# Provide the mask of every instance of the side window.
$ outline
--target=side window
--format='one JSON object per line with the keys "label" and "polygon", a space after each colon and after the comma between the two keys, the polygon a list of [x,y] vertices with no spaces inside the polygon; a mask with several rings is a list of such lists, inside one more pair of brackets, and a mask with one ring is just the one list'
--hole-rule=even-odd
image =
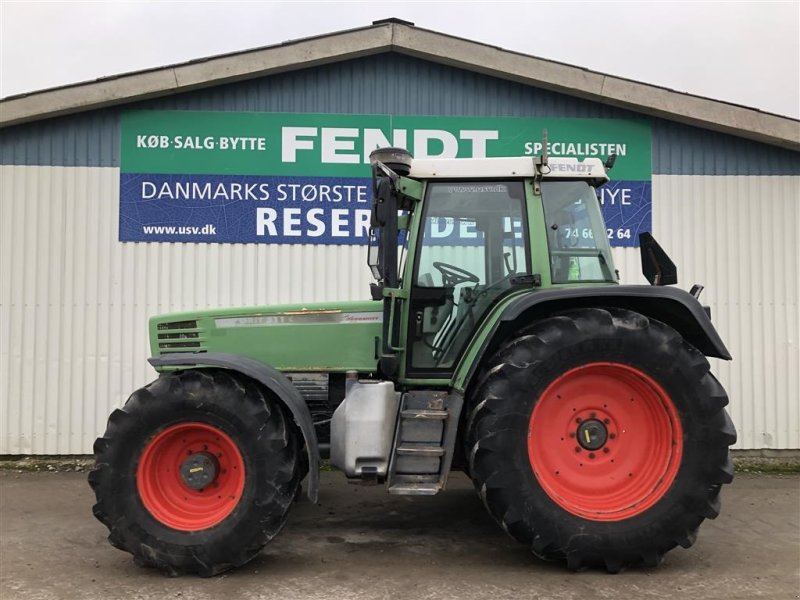
{"label": "side window", "polygon": [[564,283],[584,281],[613,281],[610,251],[597,198],[593,188],[585,182],[575,181],[552,181],[543,183],[542,190],[551,267],[551,275],[553,283]]}

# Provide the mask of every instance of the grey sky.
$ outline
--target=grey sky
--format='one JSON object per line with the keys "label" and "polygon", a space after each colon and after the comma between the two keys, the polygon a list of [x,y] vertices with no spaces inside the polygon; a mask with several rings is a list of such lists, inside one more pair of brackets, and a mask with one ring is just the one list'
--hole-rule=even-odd
{"label": "grey sky", "polygon": [[0,0],[0,97],[70,83],[306,37],[366,25],[375,20],[394,16],[414,22],[417,26],[595,70],[794,117],[800,117],[800,0],[779,2],[362,2],[25,2]]}

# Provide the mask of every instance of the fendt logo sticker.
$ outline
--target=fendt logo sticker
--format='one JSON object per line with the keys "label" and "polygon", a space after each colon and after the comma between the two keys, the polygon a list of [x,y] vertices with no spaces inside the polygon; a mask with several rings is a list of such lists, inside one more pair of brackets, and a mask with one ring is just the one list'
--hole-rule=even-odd
{"label": "fendt logo sticker", "polygon": [[320,311],[301,311],[271,315],[263,315],[219,318],[215,319],[215,327],[222,328],[260,327],[278,325],[347,324],[382,323],[384,315],[380,312],[366,312],[344,313],[339,310],[322,310]]}
{"label": "fendt logo sticker", "polygon": [[611,182],[598,190],[612,246],[638,246],[638,233],[651,230],[651,132],[648,124],[627,120],[451,117],[171,111],[133,111],[122,115],[119,241],[363,245],[367,241],[371,199],[369,153],[377,147],[405,147],[417,158],[469,158],[540,155],[542,130],[547,128],[549,156],[605,158],[610,152],[618,155]]}

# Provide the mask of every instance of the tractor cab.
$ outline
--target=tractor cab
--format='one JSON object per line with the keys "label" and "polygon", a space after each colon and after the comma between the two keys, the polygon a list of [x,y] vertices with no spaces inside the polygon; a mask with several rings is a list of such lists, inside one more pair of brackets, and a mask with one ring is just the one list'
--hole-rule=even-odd
{"label": "tractor cab", "polygon": [[377,283],[373,285],[373,298],[385,300],[384,347],[380,365],[387,375],[399,373],[410,378],[449,378],[465,347],[490,309],[515,291],[560,285],[616,283],[616,275],[595,189],[608,180],[603,165],[598,159],[499,158],[414,160],[404,150],[388,149],[372,152],[374,197],[369,264]]}

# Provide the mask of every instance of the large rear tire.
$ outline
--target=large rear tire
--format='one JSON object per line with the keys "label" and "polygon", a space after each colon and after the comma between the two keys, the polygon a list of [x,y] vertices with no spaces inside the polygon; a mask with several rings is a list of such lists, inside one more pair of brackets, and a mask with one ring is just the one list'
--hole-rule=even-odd
{"label": "large rear tire", "polygon": [[88,478],[97,500],[93,510],[96,517],[110,529],[109,543],[132,554],[138,565],[158,567],[168,574],[194,573],[209,577],[251,560],[281,529],[304,474],[301,439],[295,426],[278,403],[253,381],[225,370],[188,370],[167,374],[132,394],[124,407],[111,413],[105,434],[94,443],[96,465]]}
{"label": "large rear tire", "polygon": [[691,547],[702,520],[718,516],[720,485],[732,481],[733,469],[727,447],[736,441],[735,429],[725,410],[728,395],[709,371],[708,360],[670,327],[628,310],[581,309],[540,321],[501,348],[490,361],[471,397],[465,442],[471,477],[490,513],[511,536],[525,544],[539,557],[565,561],[571,570],[600,565],[612,573],[633,564],[657,565],[665,553],[677,545]]}

